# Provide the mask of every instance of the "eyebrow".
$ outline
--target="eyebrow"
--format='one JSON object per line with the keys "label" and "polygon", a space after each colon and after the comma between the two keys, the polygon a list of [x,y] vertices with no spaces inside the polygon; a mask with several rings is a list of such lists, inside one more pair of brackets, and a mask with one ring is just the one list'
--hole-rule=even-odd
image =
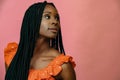
{"label": "eyebrow", "polygon": [[51,12],[47,11],[43,12],[44,13],[50,13],[51,15]]}
{"label": "eyebrow", "polygon": [[[51,14],[53,12],[48,11],[44,11],[43,13],[47,13]],[[59,15],[57,12],[56,15]]]}

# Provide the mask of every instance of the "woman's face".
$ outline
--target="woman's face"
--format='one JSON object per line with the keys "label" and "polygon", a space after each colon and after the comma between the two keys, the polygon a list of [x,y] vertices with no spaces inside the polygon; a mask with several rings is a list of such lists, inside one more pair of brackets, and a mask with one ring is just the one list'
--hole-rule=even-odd
{"label": "woman's face", "polygon": [[56,37],[60,27],[60,25],[59,21],[60,23],[59,19],[59,15],[56,9],[51,5],[47,4],[45,8],[43,13],[42,18],[40,29],[40,35],[41,37],[50,38],[55,38]]}

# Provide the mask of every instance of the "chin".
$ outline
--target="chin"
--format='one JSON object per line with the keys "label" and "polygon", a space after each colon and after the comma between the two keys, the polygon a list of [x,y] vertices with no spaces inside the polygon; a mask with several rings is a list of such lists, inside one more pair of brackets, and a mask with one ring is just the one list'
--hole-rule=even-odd
{"label": "chin", "polygon": [[53,39],[56,38],[57,35],[53,35],[49,36],[49,38]]}
{"label": "chin", "polygon": [[55,36],[51,36],[50,39],[55,39],[57,37]]}

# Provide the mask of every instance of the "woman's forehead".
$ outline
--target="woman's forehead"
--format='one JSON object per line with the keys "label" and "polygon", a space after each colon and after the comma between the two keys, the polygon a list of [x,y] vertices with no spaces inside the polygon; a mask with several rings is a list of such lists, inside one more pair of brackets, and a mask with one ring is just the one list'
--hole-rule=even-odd
{"label": "woman's forehead", "polygon": [[58,13],[58,10],[57,12],[56,8],[49,4],[47,4],[44,10],[44,13],[49,12]]}

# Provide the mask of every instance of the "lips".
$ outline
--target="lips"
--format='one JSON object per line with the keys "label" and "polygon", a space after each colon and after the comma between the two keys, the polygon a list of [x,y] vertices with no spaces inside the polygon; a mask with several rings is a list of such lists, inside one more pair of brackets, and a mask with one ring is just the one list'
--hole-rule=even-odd
{"label": "lips", "polygon": [[57,28],[49,28],[47,29],[53,32],[57,32]]}

